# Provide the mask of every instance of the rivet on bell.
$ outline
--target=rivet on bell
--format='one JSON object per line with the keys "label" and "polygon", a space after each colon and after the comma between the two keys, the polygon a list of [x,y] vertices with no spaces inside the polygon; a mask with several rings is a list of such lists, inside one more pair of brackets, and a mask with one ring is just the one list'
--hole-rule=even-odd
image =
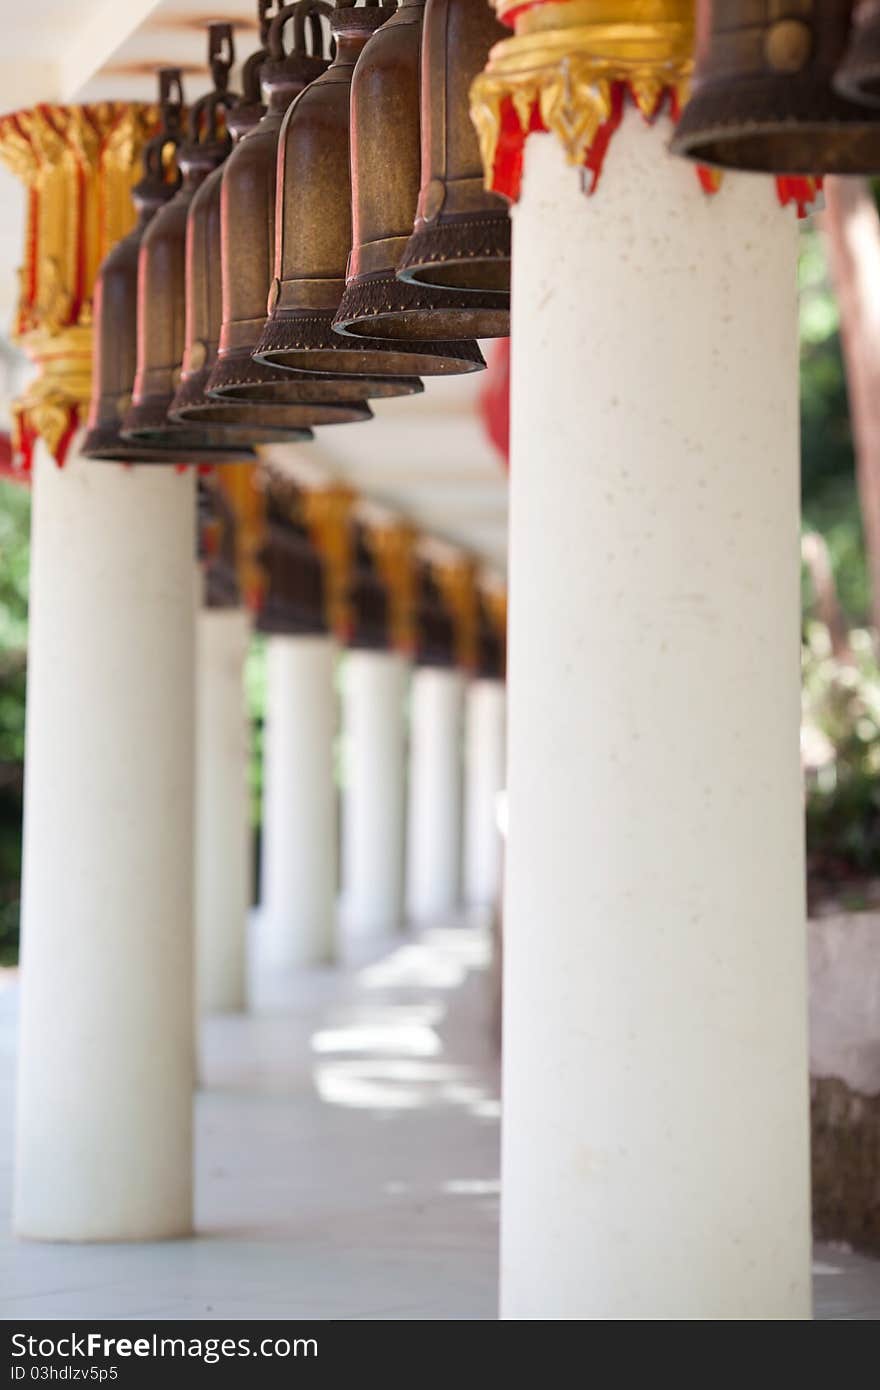
{"label": "rivet on bell", "polygon": [[690,98],[683,110],[671,143],[672,150],[706,165],[783,175],[858,174],[880,172],[880,121],[872,112],[837,93],[843,81],[852,10],[851,0],[810,0],[807,22],[798,0],[749,0],[748,6],[733,0],[697,0],[697,56]]}
{"label": "rivet on bell", "polygon": [[772,26],[766,35],[764,47],[765,58],[768,65],[777,72],[792,73],[800,71],[809,59],[812,48],[812,34],[809,26],[801,21],[792,19],[784,19]]}

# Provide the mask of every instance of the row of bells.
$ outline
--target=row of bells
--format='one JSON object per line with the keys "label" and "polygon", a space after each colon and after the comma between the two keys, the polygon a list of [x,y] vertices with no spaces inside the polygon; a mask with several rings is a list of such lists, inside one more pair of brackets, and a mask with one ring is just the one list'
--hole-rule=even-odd
{"label": "row of bells", "polygon": [[[260,594],[256,606],[256,629],[267,634],[323,634],[330,630],[326,599],[325,560],[308,526],[302,491],[292,479],[271,469],[263,477],[260,537],[254,557],[261,574]],[[204,566],[206,602],[210,608],[238,607],[243,601],[239,569],[239,520],[218,476],[199,480],[199,557]],[[344,638],[349,649],[390,650],[393,642],[389,585],[381,572],[367,526],[355,521],[352,529],[351,562],[347,586],[348,629]],[[413,657],[417,664],[452,667],[457,659],[456,618],[436,578],[432,563],[424,556],[415,558],[412,600]],[[506,657],[504,637],[490,615],[484,593],[476,593],[475,676],[503,679]]]}
{"label": "row of bells", "polygon": [[468,87],[503,31],[488,5],[470,0],[401,0],[399,7],[368,0],[362,5],[304,0],[275,9],[271,0],[260,0],[261,48],[244,64],[241,97],[228,91],[233,41],[230,25],[209,25],[209,55],[214,87],[184,115],[179,72],[160,73],[161,129],[145,150],[145,175],[134,191],[138,224],[103,263],[96,286],[94,390],[84,451],[91,457],[133,462],[217,462],[250,457],[253,444],[309,438],[311,427],[369,419],[369,400],[423,391],[422,377],[476,371],[485,366],[477,341],[509,332],[510,228],[504,201],[484,190],[478,145],[468,111]]}
{"label": "row of bells", "polygon": [[696,63],[690,95],[672,141],[672,151],[712,166],[785,175],[880,174],[880,0],[716,0],[696,0]]}
{"label": "row of bells", "polygon": [[[162,128],[146,149],[144,178],[135,190],[138,226],[105,260],[95,291],[95,388],[85,449],[90,456],[136,462],[213,462],[249,456],[253,444],[307,438],[312,427],[368,419],[370,399],[418,393],[422,377],[475,371],[485,366],[476,340],[509,333],[510,228],[505,204],[484,188],[478,142],[469,116],[469,88],[494,43],[506,35],[486,0],[410,0],[333,4],[306,0],[276,8],[273,0],[259,0],[260,48],[244,65],[242,95],[230,93],[231,26],[211,25],[209,35],[213,88],[184,115],[179,72],[160,74]],[[880,74],[880,0],[853,7],[851,0],[698,0],[696,63],[692,92],[674,134],[672,149],[704,163],[776,173],[880,172]]]}

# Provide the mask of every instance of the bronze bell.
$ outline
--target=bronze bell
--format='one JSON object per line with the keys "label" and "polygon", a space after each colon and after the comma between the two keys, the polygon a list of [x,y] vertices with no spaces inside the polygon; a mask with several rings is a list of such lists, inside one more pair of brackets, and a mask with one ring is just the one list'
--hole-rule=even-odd
{"label": "bronze bell", "polygon": [[258,631],[271,634],[323,634],[328,632],[324,560],[310,533],[304,517],[301,497],[297,488],[286,483],[272,482],[269,487],[266,502],[265,539],[259,557],[264,576],[264,592],[256,623]]}
{"label": "bronze bell", "polygon": [[843,60],[834,77],[834,87],[839,94],[854,101],[873,106],[880,105],[880,0],[862,0],[855,7],[849,41]]}
{"label": "bronze bell", "polygon": [[397,276],[406,281],[443,288],[504,294],[507,306],[510,286],[510,218],[503,198],[486,190],[477,134],[470,116],[469,89],[474,78],[484,69],[491,46],[510,35],[489,4],[468,0],[427,0],[424,23],[420,90],[421,184],[414,228],[398,265]]}
{"label": "bronze bell", "polygon": [[450,668],[456,664],[456,633],[454,616],[437,581],[432,564],[423,559],[419,564],[416,583],[415,610],[415,660],[418,665]]}
{"label": "bronze bell", "polygon": [[496,623],[488,611],[487,602],[483,594],[479,594],[477,604],[476,662],[475,675],[479,678],[486,679],[503,680],[505,676],[506,658],[506,644]]}
{"label": "bronze bell", "polygon": [[198,558],[204,573],[204,602],[206,607],[213,609],[239,607],[242,601],[237,571],[236,516],[228,498],[211,480],[199,477],[197,496]]}
{"label": "bronze bell", "polygon": [[[226,161],[209,175],[193,197],[188,215],[186,239],[186,337],[181,382],[169,412],[173,421],[225,426],[240,430],[255,444],[309,439],[312,424],[330,424],[370,418],[370,410],[363,401],[351,406],[336,404],[264,404],[210,399],[205,392],[217,359],[222,317],[221,228],[222,185],[226,170]],[[264,109],[252,90],[232,109],[228,122],[235,140],[255,131]],[[245,239],[234,258],[233,275],[242,275],[252,248]],[[305,59],[311,77],[327,66],[321,59]],[[258,78],[260,68],[249,60],[245,77],[253,84]],[[252,206],[246,201],[241,208],[250,231]],[[261,20],[268,16],[266,3],[261,5]],[[269,56],[264,48],[259,54],[263,61]]]}
{"label": "bronze bell", "polygon": [[179,69],[162,69],[159,74],[160,129],[144,150],[144,176],[132,192],[138,215],[136,227],[112,249],[99,270],[94,291],[93,390],[83,451],[88,458],[131,463],[188,463],[211,462],[218,458],[217,450],[183,449],[165,450],[154,445],[138,445],[122,439],[121,424],[130,404],[136,367],[138,256],[147,226],[157,211],[175,194],[181,182],[175,160],[167,158],[179,145],[183,111],[181,76]]}
{"label": "bronze bell", "polygon": [[351,617],[351,626],[347,644],[351,648],[374,650],[387,650],[390,646],[390,606],[387,586],[380,574],[364,527],[359,524],[356,528],[352,569],[348,589],[348,606]]}
{"label": "bronze bell", "polygon": [[309,372],[351,375],[369,379],[368,395],[375,394],[374,378],[410,378],[395,394],[421,389],[417,376],[460,373],[481,369],[486,366],[475,342],[421,342],[403,347],[380,339],[346,343],[330,327],[345,287],[345,268],[352,241],[351,173],[349,157],[350,91],[355,64],[368,39],[395,11],[370,0],[363,6],[342,5],[331,15],[330,26],[336,42],[336,55],[327,72],[308,88],[288,111],[279,140],[275,259],[274,277],[269,296],[269,316],[254,354],[260,362]]}
{"label": "bronze bell", "polygon": [[209,58],[215,87],[190,110],[188,138],[179,148],[178,161],[183,174],[182,186],[149,223],[140,245],[138,269],[137,362],[132,404],[123,421],[122,435],[131,442],[166,446],[177,450],[202,447],[234,449],[239,458],[250,440],[239,433],[216,427],[176,424],[166,417],[177,385],[185,341],[185,250],[187,215],[198,188],[226,155],[231,141],[222,116],[234,99],[227,89],[228,73],[233,59],[231,27],[226,23],[209,26]]}
{"label": "bronze bell", "polygon": [[673,151],[709,165],[787,175],[853,174],[880,171],[880,124],[863,108],[836,94],[831,84],[847,45],[852,7],[851,0],[752,0],[747,8],[738,0],[698,0],[695,74],[692,91],[672,140]]}
{"label": "bronze bell", "polygon": [[[377,382],[372,392],[363,378],[319,378],[254,362],[252,354],[263,329],[274,262],[275,193],[278,140],[284,116],[292,101],[327,67],[321,18],[331,13],[331,6],[318,0],[301,0],[283,8],[273,21],[268,40],[270,51],[260,73],[268,110],[257,128],[230,156],[224,167],[221,206],[221,258],[224,307],[218,358],[207,385],[208,394],[219,400],[297,405],[305,402],[328,405],[334,413],[325,412],[325,422],[369,418],[364,396],[409,392],[411,383]],[[283,49],[284,28],[293,19],[293,46],[288,54]]]}
{"label": "bronze bell", "polygon": [[[403,0],[396,14],[370,39],[358,61],[351,87],[352,247],[348,262],[345,291],[332,325],[336,331],[347,335],[389,338],[405,342],[509,336],[509,310],[506,296],[473,290],[442,289],[399,281],[396,273],[414,226],[421,180],[420,75],[425,0]],[[462,103],[466,103],[466,88],[461,88]]]}

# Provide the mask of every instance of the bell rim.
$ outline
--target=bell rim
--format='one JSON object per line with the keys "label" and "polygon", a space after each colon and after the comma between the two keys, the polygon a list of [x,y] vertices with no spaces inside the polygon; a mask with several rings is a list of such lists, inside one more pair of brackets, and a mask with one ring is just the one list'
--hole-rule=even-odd
{"label": "bell rim", "polygon": [[[163,450],[165,457],[156,457],[159,448],[139,445],[123,439],[119,430],[113,427],[100,427],[87,432],[80,450],[84,457],[99,462],[137,463],[168,467],[180,464],[198,464],[231,461],[220,451],[213,449],[194,449],[190,450],[172,449]],[[244,461],[241,450],[234,449],[235,461]],[[256,462],[256,455],[251,454],[251,461]]]}
{"label": "bell rim", "polygon": [[[397,268],[397,279],[406,283],[469,294],[495,295],[509,307],[510,267],[510,221],[507,213],[491,212],[479,217],[439,220],[436,224],[417,226],[410,237]],[[430,277],[433,270],[437,276],[442,266],[463,267],[487,264],[506,268],[506,288],[473,287]]]}
{"label": "bell rim", "polygon": [[[485,370],[485,361],[475,340],[408,342],[404,348],[389,340],[354,337],[348,338],[335,334],[331,328],[332,310],[321,314],[274,314],[268,321],[254,355],[255,360],[272,366],[325,376],[329,375],[402,378],[456,375]],[[406,360],[409,370],[392,363],[401,358]],[[361,365],[346,366],[346,362],[354,356]]]}
{"label": "bell rim", "polygon": [[[711,90],[695,93],[685,107],[670,142],[670,152],[713,168],[778,175],[819,176],[826,174],[867,174],[880,172],[880,119],[870,120],[870,107],[860,107],[829,91],[823,84],[812,82],[774,94],[776,100],[771,105],[764,84],[739,81],[724,94],[716,83]],[[793,150],[788,161],[748,156],[749,143],[799,135],[808,147],[816,149],[818,140],[836,130],[847,136],[846,145],[851,163],[828,158],[821,160],[796,157]],[[856,132],[869,149],[853,153],[853,136]],[[784,99],[790,108],[784,116],[779,114],[778,102]],[[738,159],[732,158],[735,142],[742,152]],[[718,143],[728,146],[726,152],[717,150]],[[722,104],[726,97],[727,111]]]}
{"label": "bell rim", "polygon": [[[247,402],[208,398],[207,387],[213,368],[211,364],[188,376],[181,384],[168,410],[168,419],[174,423],[197,425],[254,432],[253,443],[298,442],[312,438],[311,427],[361,422],[372,417],[364,401],[336,404],[308,402],[284,404],[256,403],[250,407],[255,412],[275,413],[280,417],[275,424],[270,419],[247,421],[221,418],[249,408]],[[298,406],[311,415],[310,419],[295,423],[281,420],[282,413],[295,412]]]}
{"label": "bell rim", "polygon": [[212,368],[205,391],[207,397],[216,401],[238,401],[260,405],[276,405],[323,404],[320,392],[327,390],[327,401],[336,404],[349,404],[347,400],[331,394],[330,388],[337,388],[339,382],[351,383],[351,403],[359,403],[370,399],[400,397],[418,394],[425,389],[419,379],[410,377],[390,378],[343,377],[338,375],[300,372],[295,369],[268,365],[254,358],[248,349],[218,357]]}
{"label": "bell rim", "polygon": [[[461,341],[510,336],[509,301],[502,295],[439,289],[398,279],[394,272],[352,279],[347,285],[332,324],[333,331],[345,338],[369,337],[410,345],[425,342]],[[430,324],[431,334],[425,330]]]}

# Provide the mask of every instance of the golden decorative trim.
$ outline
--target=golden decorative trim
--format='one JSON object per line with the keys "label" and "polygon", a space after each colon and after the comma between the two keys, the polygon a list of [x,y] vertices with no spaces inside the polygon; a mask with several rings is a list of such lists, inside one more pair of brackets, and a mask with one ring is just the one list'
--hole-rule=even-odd
{"label": "golden decorative trim", "polygon": [[476,581],[476,563],[469,557],[463,556],[452,562],[436,562],[433,566],[438,585],[453,616],[455,631],[455,654],[456,664],[466,670],[473,671],[477,666],[479,619],[478,596]]}
{"label": "golden decorative trim", "polygon": [[[614,84],[625,84],[643,115],[653,117],[665,93],[671,92],[679,103],[685,99],[693,65],[694,29],[694,0],[550,0],[524,5],[504,2],[496,7],[514,20],[515,34],[492,47],[486,68],[471,86],[471,114],[479,136],[487,188],[513,198],[518,192],[519,169],[499,167],[499,147],[507,140],[514,148],[514,161],[530,131],[541,128],[557,135],[571,164],[584,164],[601,127],[612,118]],[[505,132],[505,120],[514,125]]]}
{"label": "golden decorative trim", "polygon": [[134,224],[131,188],[140,175],[140,150],[156,125],[156,108],[141,104],[103,102],[82,106],[41,105],[0,117],[0,160],[26,184],[29,196],[23,265],[19,272],[19,298],[12,334],[42,372],[13,407],[16,451],[27,460],[36,436],[43,438],[55,458],[63,462],[63,450],[90,395],[92,296],[99,265],[110,249]]}
{"label": "golden decorative trim", "polygon": [[236,575],[242,602],[253,613],[258,612],[265,594],[265,573],[260,557],[266,540],[266,500],[265,479],[253,465],[231,463],[215,468],[212,483],[223,495],[234,516],[235,524],[234,540]]}
{"label": "golden decorative trim", "polygon": [[352,510],[357,496],[352,489],[342,484],[303,492],[303,514],[311,535],[325,561],[326,603],[327,620],[333,634],[343,641],[347,638],[351,626],[348,594],[353,554]]}
{"label": "golden decorative trim", "polygon": [[391,642],[395,649],[409,653],[415,650],[415,615],[416,581],[415,548],[417,533],[411,525],[402,521],[396,521],[368,526],[370,542],[380,574],[389,591]]}

